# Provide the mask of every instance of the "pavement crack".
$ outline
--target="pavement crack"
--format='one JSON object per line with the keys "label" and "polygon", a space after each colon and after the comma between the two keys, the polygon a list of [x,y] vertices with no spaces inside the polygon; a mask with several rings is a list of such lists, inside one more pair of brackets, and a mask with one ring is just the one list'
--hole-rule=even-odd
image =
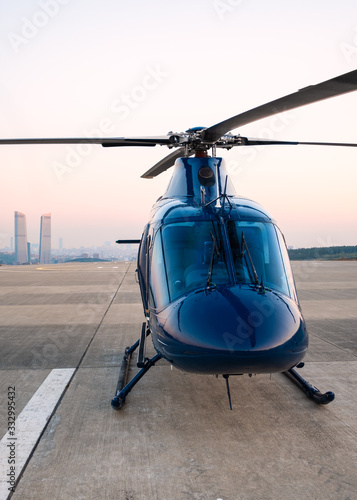
{"label": "pavement crack", "polygon": [[123,276],[111,300],[95,330],[84,351],[77,365],[76,370],[74,374],[75,375],[78,370],[83,362],[84,359],[95,337],[103,323],[104,320],[109,310],[112,305],[123,282],[127,275],[130,268],[130,263],[125,271]]}

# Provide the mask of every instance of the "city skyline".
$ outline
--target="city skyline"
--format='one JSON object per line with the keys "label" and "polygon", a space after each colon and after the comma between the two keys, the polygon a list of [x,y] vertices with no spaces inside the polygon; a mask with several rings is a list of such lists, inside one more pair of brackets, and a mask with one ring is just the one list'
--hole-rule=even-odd
{"label": "city skyline", "polygon": [[27,233],[27,219],[26,214],[18,211],[14,211],[14,230],[13,234],[6,235],[6,238],[3,238],[0,245],[0,250],[4,250],[8,252],[13,252],[15,256],[20,256],[21,262],[29,262],[29,249],[31,249],[31,254],[38,255],[40,261],[45,260],[41,263],[47,263],[50,261],[52,250],[62,251],[79,250],[88,250],[95,251],[101,249],[117,248],[116,241],[104,241],[97,245],[86,245],[82,244],[77,247],[66,246],[63,237],[59,237],[57,241],[57,245],[52,246],[52,228],[51,223],[52,217],[51,213],[47,213],[40,216],[40,226],[39,237],[29,240]]}
{"label": "city skyline", "polygon": [[90,246],[92,247],[81,246],[78,248],[65,248],[63,244],[63,237],[58,238],[58,249],[52,249],[51,240],[51,213],[43,214],[40,218],[40,222],[39,243],[29,242],[27,234],[27,223],[26,214],[15,210],[14,215],[14,236],[10,236],[10,245],[0,245],[0,251],[1,255],[0,263],[13,264],[47,264],[70,261],[74,259],[125,260],[136,260],[137,245],[114,245],[109,241],[105,241],[99,246]]}
{"label": "city skyline", "polygon": [[[44,264],[51,263],[51,214],[49,213],[41,215],[40,222],[39,244],[28,241],[27,229],[26,214],[18,211],[14,211],[14,236],[10,238],[10,251],[12,251],[12,240],[15,246],[14,251],[15,261],[21,264],[30,262],[33,251],[33,248],[39,248],[39,262]],[[2,249],[7,248],[2,245]]]}

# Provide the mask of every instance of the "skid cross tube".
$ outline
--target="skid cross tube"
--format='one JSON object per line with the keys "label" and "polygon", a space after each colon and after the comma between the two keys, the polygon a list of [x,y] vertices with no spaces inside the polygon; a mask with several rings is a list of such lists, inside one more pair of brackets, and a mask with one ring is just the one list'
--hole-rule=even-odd
{"label": "skid cross tube", "polygon": [[[111,402],[111,406],[115,409],[120,409],[124,403],[127,395],[137,383],[145,374],[162,356],[160,353],[149,359],[145,357],[145,341],[150,332],[149,328],[146,329],[146,325],[144,322],[142,325],[141,335],[140,339],[131,346],[126,348],[123,358],[115,395]],[[139,346],[139,353],[137,366],[141,369],[128,384],[127,381],[130,361],[132,354]]]}
{"label": "skid cross tube", "polygon": [[302,377],[292,368],[287,371],[282,373],[294,381],[306,395],[308,397],[318,404],[327,404],[333,401],[335,397],[334,392],[328,391],[325,393],[321,393],[317,388],[313,386]]}
{"label": "skid cross tube", "polygon": [[144,365],[141,369],[133,378],[133,379],[120,390],[117,389],[116,393],[114,397],[111,402],[111,406],[115,409],[120,409],[123,405],[128,394],[138,382],[153,365],[162,358],[162,354],[157,354],[152,358],[147,360]]}

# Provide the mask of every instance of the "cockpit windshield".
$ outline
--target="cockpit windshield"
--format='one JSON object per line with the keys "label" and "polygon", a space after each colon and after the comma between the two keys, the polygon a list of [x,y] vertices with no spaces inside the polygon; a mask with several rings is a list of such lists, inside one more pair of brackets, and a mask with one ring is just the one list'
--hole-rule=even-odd
{"label": "cockpit windshield", "polygon": [[295,288],[284,241],[279,229],[274,224],[265,222],[235,221],[227,221],[227,228],[230,242],[237,281],[243,283],[262,283],[264,287],[275,289],[296,300]]}
{"label": "cockpit windshield", "polygon": [[227,220],[224,227],[217,221],[205,221],[189,221],[173,223],[162,226],[156,233],[153,250],[150,278],[150,286],[157,307],[161,307],[187,292],[196,288],[224,284],[251,284],[255,286],[262,284],[266,288],[274,289],[296,300],[295,289],[283,237],[276,226],[269,222]]}
{"label": "cockpit windshield", "polygon": [[220,284],[229,282],[228,273],[221,230],[217,222],[209,221],[192,221],[166,225],[162,229],[162,236],[169,292],[171,299],[172,300],[183,293],[192,289],[206,285],[208,281],[214,284]]}

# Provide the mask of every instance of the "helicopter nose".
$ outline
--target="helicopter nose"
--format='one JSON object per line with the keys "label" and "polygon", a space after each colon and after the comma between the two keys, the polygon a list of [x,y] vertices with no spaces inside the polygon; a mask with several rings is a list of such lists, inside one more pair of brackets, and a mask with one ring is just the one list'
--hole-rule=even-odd
{"label": "helicopter nose", "polygon": [[193,371],[197,373],[230,374],[237,373],[268,373],[288,370],[302,360],[307,349],[308,341],[305,324],[298,305],[286,296],[272,291],[261,291],[245,285],[235,285],[218,289],[197,291],[182,299],[171,313],[164,326],[166,338],[165,354],[172,364],[187,371]]}

